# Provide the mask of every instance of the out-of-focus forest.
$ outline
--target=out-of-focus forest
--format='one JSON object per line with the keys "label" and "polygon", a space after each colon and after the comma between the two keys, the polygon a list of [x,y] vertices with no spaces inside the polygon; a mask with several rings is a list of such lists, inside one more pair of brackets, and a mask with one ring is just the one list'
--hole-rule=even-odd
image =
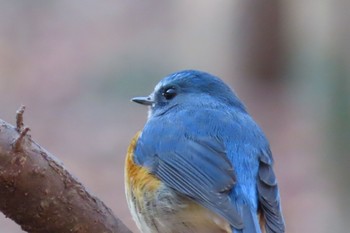
{"label": "out-of-focus forest", "polygon": [[[131,97],[149,94],[157,82],[166,75],[175,71],[189,68],[203,70],[219,76],[233,87],[267,135],[270,141],[275,161],[275,170],[278,177],[287,229],[288,233],[313,232],[348,232],[350,211],[350,65],[350,27],[349,0],[300,0],[280,1],[274,0],[196,1],[82,1],[18,1],[0,1],[0,118],[14,124],[15,111],[22,104],[26,105],[25,124],[30,127],[33,139],[58,157],[73,174],[93,193],[104,201],[133,231],[137,232],[128,210],[124,196],[123,173],[124,156],[129,142],[135,132],[141,129],[146,119],[147,109],[129,101]],[[23,233],[20,227],[0,213],[0,233]]]}

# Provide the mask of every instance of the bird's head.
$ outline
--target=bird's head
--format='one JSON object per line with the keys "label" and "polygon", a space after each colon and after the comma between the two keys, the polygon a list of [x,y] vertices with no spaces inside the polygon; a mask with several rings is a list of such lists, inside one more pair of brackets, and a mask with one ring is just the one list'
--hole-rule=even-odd
{"label": "bird's head", "polygon": [[143,105],[150,106],[149,117],[166,113],[167,112],[176,107],[181,107],[190,106],[194,108],[199,108],[205,106],[215,106],[222,105],[220,106],[228,105],[235,107],[245,112],[245,108],[241,102],[231,89],[220,79],[208,73],[194,70],[186,70],[171,74],[160,81],[155,87],[153,92],[148,97],[136,97],[132,99],[132,101]]}

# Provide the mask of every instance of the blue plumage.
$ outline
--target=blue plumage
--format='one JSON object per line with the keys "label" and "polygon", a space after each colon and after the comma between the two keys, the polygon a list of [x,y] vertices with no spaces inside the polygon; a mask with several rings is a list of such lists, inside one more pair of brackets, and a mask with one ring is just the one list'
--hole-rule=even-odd
{"label": "blue plumage", "polygon": [[154,92],[148,97],[136,97],[133,101],[150,106],[149,118],[137,143],[134,153],[135,163],[147,169],[168,187],[202,205],[225,219],[231,226],[233,232],[261,232],[259,224],[258,212],[260,212],[265,222],[267,232],[284,232],[284,223],[281,211],[277,183],[272,168],[272,158],[268,142],[263,133],[247,112],[245,107],[231,89],[219,79],[207,73],[189,70],[175,73],[163,79],[155,88]]}

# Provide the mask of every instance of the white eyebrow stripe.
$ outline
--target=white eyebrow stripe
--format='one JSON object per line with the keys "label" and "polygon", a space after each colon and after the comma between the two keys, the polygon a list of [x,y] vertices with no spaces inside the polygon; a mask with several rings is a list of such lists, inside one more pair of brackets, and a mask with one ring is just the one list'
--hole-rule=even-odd
{"label": "white eyebrow stripe", "polygon": [[157,92],[162,86],[162,82],[160,82],[155,86],[154,91],[155,92]]}

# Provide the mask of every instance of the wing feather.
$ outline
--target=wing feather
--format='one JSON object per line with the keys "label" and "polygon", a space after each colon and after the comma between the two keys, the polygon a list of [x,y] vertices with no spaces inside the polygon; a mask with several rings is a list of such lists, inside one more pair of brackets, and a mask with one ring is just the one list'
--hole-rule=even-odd
{"label": "wing feather", "polygon": [[180,193],[190,198],[225,218],[233,226],[240,230],[243,226],[242,220],[237,212],[233,203],[228,194],[235,182],[235,175],[231,164],[227,157],[223,146],[219,141],[204,137],[197,136],[196,140],[184,137],[178,138],[176,144],[171,140],[163,139],[161,147],[153,148],[146,146],[151,144],[141,142],[143,140],[142,136],[135,151],[138,158],[138,162],[148,167],[151,172],[168,185]]}
{"label": "wing feather", "polygon": [[273,171],[272,166],[272,161],[270,152],[267,154],[265,154],[261,157],[259,167],[259,173],[257,185],[259,201],[259,205],[262,213],[265,220],[265,228],[267,233],[281,233],[285,232],[285,227],[281,209],[280,200],[278,189],[277,180]]}

